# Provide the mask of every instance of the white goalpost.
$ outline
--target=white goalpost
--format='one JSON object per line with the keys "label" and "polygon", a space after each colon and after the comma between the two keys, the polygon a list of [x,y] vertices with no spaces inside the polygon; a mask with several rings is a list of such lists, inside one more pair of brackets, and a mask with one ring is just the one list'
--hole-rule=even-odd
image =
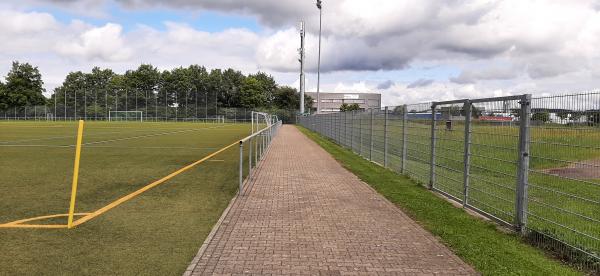
{"label": "white goalpost", "polygon": [[109,111],[108,121],[136,121],[143,122],[143,111]]}

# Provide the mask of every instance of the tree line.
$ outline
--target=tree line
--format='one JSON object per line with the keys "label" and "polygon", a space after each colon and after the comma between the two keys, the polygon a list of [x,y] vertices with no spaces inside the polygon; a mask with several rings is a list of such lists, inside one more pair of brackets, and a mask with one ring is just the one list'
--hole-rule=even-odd
{"label": "tree line", "polygon": [[[60,86],[55,88],[50,98],[45,98],[42,76],[38,69],[28,63],[20,63],[15,61],[4,82],[0,81],[0,110],[30,106],[42,105],[75,108],[81,110],[141,110],[162,107],[185,109],[203,109],[234,108],[269,109],[273,108],[291,110],[299,109],[300,95],[295,88],[278,85],[272,76],[262,72],[246,75],[235,69],[215,69],[209,70],[203,66],[193,65],[161,71],[149,64],[142,64],[137,69],[129,70],[120,75],[110,69],[94,68],[89,72],[70,72]],[[313,101],[309,96],[305,96],[305,104],[307,108],[311,106]]]}

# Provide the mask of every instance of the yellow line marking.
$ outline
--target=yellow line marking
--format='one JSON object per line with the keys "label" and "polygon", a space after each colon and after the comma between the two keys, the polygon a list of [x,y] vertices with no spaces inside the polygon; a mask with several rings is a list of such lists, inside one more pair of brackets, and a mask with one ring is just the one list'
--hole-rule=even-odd
{"label": "yellow line marking", "polygon": [[[131,193],[91,213],[72,213],[71,210],[74,210],[74,197],[73,193],[76,189],[76,184],[74,179],[75,188],[72,192],[72,199],[70,211],[69,214],[62,214],[42,216],[33,218],[24,219],[3,224],[0,224],[0,228],[71,228],[82,224],[106,212],[154,187],[159,185],[176,176],[186,171],[203,162],[208,160],[226,150],[240,143],[240,140],[237,141],[214,152],[182,168]],[[65,216],[69,216],[69,224],[72,220],[72,215],[80,216],[84,216],[68,225],[46,225],[20,224],[22,223],[31,221]],[[83,121],[80,121],[80,127],[78,133],[78,144],[80,144],[79,137],[79,131],[83,131]],[[213,160],[216,161],[225,161],[223,160]],[[78,155],[76,151],[76,160]]]}
{"label": "yellow line marking", "polygon": [[[22,223],[38,220],[48,219],[52,218],[61,217],[66,217],[69,215],[67,214],[56,214],[54,215],[48,215],[31,218],[19,220],[3,224],[0,224],[0,228],[10,228],[12,227],[27,228],[23,226],[27,226],[29,225],[25,224]],[[74,215],[78,216],[82,216],[90,214],[91,213],[75,213]],[[45,227],[41,227],[39,228],[43,228]]]}
{"label": "yellow line marking", "polygon": [[211,158],[228,149],[236,145],[239,145],[239,141],[237,141],[213,153],[178,170],[137,190],[134,192],[122,197],[115,201],[73,222],[73,227],[77,226],[86,222],[100,215],[125,202],[133,198],[154,187],[159,185],[172,178]]}
{"label": "yellow line marking", "polygon": [[77,140],[75,158],[73,176],[71,196],[69,211],[68,218],[68,228],[73,228],[73,216],[75,209],[75,205],[77,189],[79,170],[81,151],[82,140],[84,124],[84,120],[79,120],[79,123],[77,135]]}
{"label": "yellow line marking", "polygon": [[0,228],[66,228],[69,226],[65,225],[39,225],[27,224],[24,224],[20,225],[0,225]]}

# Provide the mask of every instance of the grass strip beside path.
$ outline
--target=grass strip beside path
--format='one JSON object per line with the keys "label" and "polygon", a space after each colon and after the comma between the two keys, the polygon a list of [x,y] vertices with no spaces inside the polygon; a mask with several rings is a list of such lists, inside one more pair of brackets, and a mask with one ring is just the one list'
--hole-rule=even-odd
{"label": "grass strip beside path", "polygon": [[548,256],[542,251],[527,244],[517,235],[500,231],[495,224],[470,215],[462,209],[454,207],[451,203],[443,199],[406,177],[377,165],[336,144],[320,135],[305,128],[297,126],[305,135],[317,143],[328,152],[346,168],[402,209],[407,214],[439,239],[462,259],[484,275],[581,275],[581,273]]}

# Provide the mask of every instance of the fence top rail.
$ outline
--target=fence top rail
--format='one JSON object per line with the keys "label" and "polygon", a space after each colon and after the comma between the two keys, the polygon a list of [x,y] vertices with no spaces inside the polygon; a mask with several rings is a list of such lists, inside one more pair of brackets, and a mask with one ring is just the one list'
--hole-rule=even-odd
{"label": "fence top rail", "polygon": [[258,131],[250,135],[239,140],[239,143],[242,144],[246,142],[252,138],[259,135],[276,126],[280,125],[281,121],[277,121],[277,122]]}
{"label": "fence top rail", "polygon": [[552,95],[540,96],[532,97],[532,99],[541,99],[560,98],[565,98],[572,97],[585,96],[600,95],[600,90],[598,89],[594,89],[596,90],[592,90],[584,92],[569,94],[558,94]]}
{"label": "fence top rail", "polygon": [[436,101],[432,102],[432,106],[451,104],[462,103],[470,102],[471,103],[479,103],[483,102],[500,101],[520,100],[528,94],[523,94],[521,95],[508,96],[498,97],[483,98],[471,99],[462,99],[446,101]]}

